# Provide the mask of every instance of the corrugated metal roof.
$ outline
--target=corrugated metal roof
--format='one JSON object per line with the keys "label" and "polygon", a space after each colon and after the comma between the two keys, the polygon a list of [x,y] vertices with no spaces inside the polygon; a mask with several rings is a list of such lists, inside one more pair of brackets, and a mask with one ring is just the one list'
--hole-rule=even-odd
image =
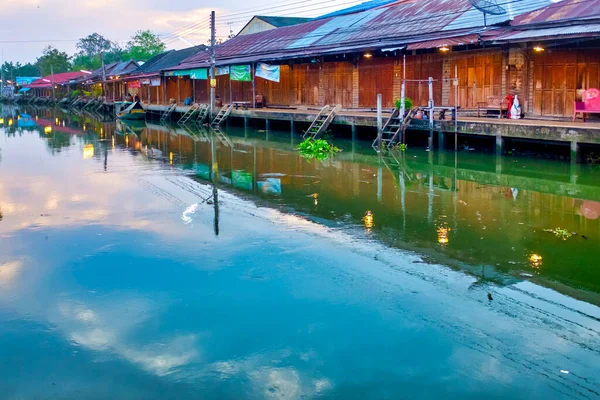
{"label": "corrugated metal roof", "polygon": [[[470,34],[483,27],[483,18],[481,12],[474,10],[469,0],[401,0],[390,4],[357,13],[313,20],[306,23],[236,37],[215,48],[217,63],[224,64],[236,59],[268,60],[275,54],[286,54],[288,58],[303,56],[307,53],[325,53],[337,48],[341,53],[346,49],[377,48],[442,38],[458,31]],[[528,12],[535,8],[546,6],[551,0],[502,0],[509,14],[492,19],[494,23],[507,22],[510,17],[522,12]],[[209,55],[199,53],[185,60],[178,68],[187,68],[206,65]],[[488,17],[488,25],[493,22]]]}
{"label": "corrugated metal roof", "polygon": [[493,40],[506,42],[515,41],[521,41],[542,38],[548,38],[560,36],[568,36],[585,34],[600,33],[600,24],[587,24],[585,25],[580,25],[538,29],[531,29],[519,31],[514,31],[496,36]]}
{"label": "corrugated metal roof", "polygon": [[534,24],[554,23],[558,21],[564,21],[594,18],[600,18],[600,0],[563,0],[563,1],[549,5],[548,6],[517,17],[514,20],[511,25],[514,26],[520,26]]}
{"label": "corrugated metal roof", "polygon": [[24,85],[24,87],[35,88],[41,88],[50,87],[54,84],[66,84],[83,76],[85,73],[77,71],[79,72],[70,72],[58,73],[51,75],[45,76],[35,81],[29,85]]}
{"label": "corrugated metal roof", "polygon": [[408,50],[426,49],[433,48],[437,48],[443,46],[454,46],[478,43],[478,34],[471,34],[471,35],[467,35],[450,38],[439,39],[428,41],[418,42],[410,44],[407,47]]}
{"label": "corrugated metal roof", "polygon": [[116,64],[110,71],[105,74],[107,75],[124,75],[129,73],[137,69],[139,66],[136,61],[130,60],[128,61],[124,61]]}
{"label": "corrugated metal roof", "polygon": [[171,50],[160,54],[152,58],[133,72],[132,75],[155,73],[159,73],[160,71],[175,67],[184,60],[200,52],[205,52],[206,46],[202,45],[178,50]]}
{"label": "corrugated metal roof", "polygon": [[256,16],[253,18],[258,18],[276,27],[281,27],[294,25],[306,22],[310,20],[310,18],[296,17],[271,16],[270,16]]}
{"label": "corrugated metal roof", "polygon": [[335,11],[318,17],[319,18],[326,18],[343,15],[359,12],[372,9],[378,7],[399,1],[397,0],[372,0],[340,10]]}

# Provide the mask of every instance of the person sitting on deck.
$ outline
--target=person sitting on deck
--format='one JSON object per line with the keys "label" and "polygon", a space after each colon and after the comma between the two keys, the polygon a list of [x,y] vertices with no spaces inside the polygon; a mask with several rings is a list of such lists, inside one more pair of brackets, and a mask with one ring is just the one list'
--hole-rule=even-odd
{"label": "person sitting on deck", "polygon": [[135,102],[139,102],[140,100],[138,93],[136,91],[135,97],[134,95],[134,100]]}

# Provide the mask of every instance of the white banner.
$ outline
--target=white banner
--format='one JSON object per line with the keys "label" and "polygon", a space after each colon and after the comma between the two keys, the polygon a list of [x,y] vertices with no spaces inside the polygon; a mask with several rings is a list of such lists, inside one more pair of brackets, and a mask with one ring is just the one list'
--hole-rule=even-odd
{"label": "white banner", "polygon": [[256,67],[256,71],[255,76],[260,77],[264,79],[276,82],[280,82],[280,65],[270,65],[263,63],[258,63]]}

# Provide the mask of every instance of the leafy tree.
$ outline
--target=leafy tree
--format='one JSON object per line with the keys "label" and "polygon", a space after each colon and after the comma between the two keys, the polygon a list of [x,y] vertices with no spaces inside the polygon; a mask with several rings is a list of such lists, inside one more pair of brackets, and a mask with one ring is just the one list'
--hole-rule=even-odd
{"label": "leafy tree", "polygon": [[138,31],[133,35],[131,39],[127,44],[122,59],[133,59],[139,61],[146,61],[158,54],[164,52],[167,46],[162,42],[158,36],[149,30]]}
{"label": "leafy tree", "polygon": [[48,46],[43,50],[43,54],[37,60],[35,65],[40,72],[42,76],[51,74],[52,69],[54,73],[66,72],[71,70],[71,65],[70,61],[71,57],[65,52],[61,52],[52,46]]}
{"label": "leafy tree", "polygon": [[97,33],[93,33],[84,38],[79,39],[76,46],[79,51],[76,55],[78,56],[83,55],[88,57],[93,58],[103,53],[105,53],[111,50],[113,43],[107,39],[103,36]]}
{"label": "leafy tree", "polygon": [[102,64],[102,57],[104,57],[105,64],[120,61],[122,56],[123,51],[118,44],[107,39],[103,36],[97,33],[93,33],[84,38],[79,39],[76,46],[79,51],[76,53],[73,59],[73,70],[80,70],[82,69],[93,70],[100,68]]}
{"label": "leafy tree", "polygon": [[18,62],[16,63],[8,62],[4,62],[1,68],[4,74],[5,80],[14,80],[20,76],[36,76],[40,74],[37,68],[30,63],[23,65]]}

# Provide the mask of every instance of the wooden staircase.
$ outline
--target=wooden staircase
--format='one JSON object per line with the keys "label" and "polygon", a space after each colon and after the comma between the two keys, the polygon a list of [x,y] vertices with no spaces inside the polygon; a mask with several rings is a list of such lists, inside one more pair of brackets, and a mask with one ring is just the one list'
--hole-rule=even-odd
{"label": "wooden staircase", "polygon": [[[391,116],[386,122],[382,129],[382,147],[392,147],[394,144],[403,140],[406,131],[412,120],[419,109],[419,107],[415,107],[409,111],[404,119],[401,118],[399,109],[395,109]],[[377,148],[378,138],[376,137],[372,144],[372,148]]]}
{"label": "wooden staircase", "polygon": [[171,116],[177,106],[177,104],[175,103],[171,105],[167,108],[167,109],[161,116],[160,121],[162,122],[166,122]]}
{"label": "wooden staircase", "polygon": [[337,114],[341,110],[341,106],[339,104],[333,107],[329,105],[325,105],[320,111],[309,127],[304,133],[303,138],[311,137],[313,139],[318,139],[327,129]]}
{"label": "wooden staircase", "polygon": [[216,116],[211,123],[211,127],[217,127],[221,125],[224,122],[231,112],[233,108],[233,104],[229,104],[231,105],[225,105],[221,108]]}
{"label": "wooden staircase", "polygon": [[196,123],[199,125],[203,125],[204,122],[208,116],[209,112],[210,112],[210,108],[208,104],[200,104],[198,112],[198,115],[196,119]]}
{"label": "wooden staircase", "polygon": [[177,122],[180,125],[185,125],[196,113],[199,109],[200,107],[198,104],[194,103],[187,112],[183,114]]}

